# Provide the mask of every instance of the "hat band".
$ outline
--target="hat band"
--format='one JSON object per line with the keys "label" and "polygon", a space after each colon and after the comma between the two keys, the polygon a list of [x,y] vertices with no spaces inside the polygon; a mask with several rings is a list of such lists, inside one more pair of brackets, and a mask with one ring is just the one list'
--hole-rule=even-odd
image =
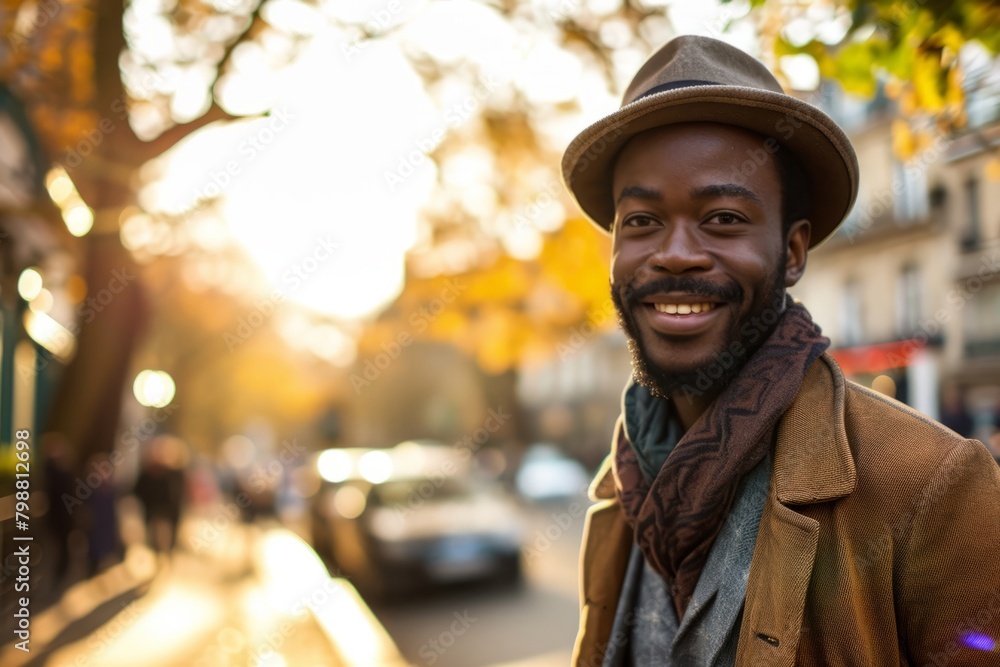
{"label": "hat band", "polygon": [[698,80],[681,80],[658,85],[648,90],[635,99],[633,102],[644,98],[654,94],[685,87],[708,85],[724,85],[717,82]]}

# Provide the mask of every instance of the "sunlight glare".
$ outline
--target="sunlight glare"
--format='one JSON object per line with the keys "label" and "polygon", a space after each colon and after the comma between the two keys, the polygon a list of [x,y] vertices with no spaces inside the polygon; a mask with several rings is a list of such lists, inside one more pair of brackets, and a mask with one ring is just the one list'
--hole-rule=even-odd
{"label": "sunlight glare", "polygon": [[789,80],[789,86],[794,90],[807,91],[814,90],[819,86],[820,74],[818,66],[812,56],[805,54],[782,56],[780,60],[780,67]]}
{"label": "sunlight glare", "polygon": [[[99,653],[101,666],[136,665],[136,655],[155,655],[162,665],[180,659],[203,643],[205,629],[221,622],[225,617],[222,602],[207,591],[193,589],[179,585],[174,585],[154,600],[143,599],[133,604],[139,606],[138,610],[127,609],[107,625],[124,625],[125,629]],[[135,616],[135,611],[141,615]]]}

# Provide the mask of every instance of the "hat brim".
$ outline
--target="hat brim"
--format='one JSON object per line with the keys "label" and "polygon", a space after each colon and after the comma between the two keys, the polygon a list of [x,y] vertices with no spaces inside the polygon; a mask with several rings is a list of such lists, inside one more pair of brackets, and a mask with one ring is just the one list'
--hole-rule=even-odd
{"label": "hat brim", "polygon": [[656,127],[686,122],[715,122],[744,128],[774,139],[797,157],[803,169],[810,194],[808,217],[812,230],[810,249],[830,236],[848,214],[857,196],[859,175],[857,159],[849,139],[832,119],[814,106],[785,94],[754,88],[720,85],[698,85],[649,95],[625,106],[585,129],[568,146],[562,160],[563,179],[584,212],[603,232],[610,233],[615,214],[612,181],[614,163],[618,153],[630,139],[639,133]]}

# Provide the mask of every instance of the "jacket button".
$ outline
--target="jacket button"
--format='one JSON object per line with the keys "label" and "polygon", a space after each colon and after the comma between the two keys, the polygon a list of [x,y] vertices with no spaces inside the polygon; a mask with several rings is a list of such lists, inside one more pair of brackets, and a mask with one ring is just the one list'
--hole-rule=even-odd
{"label": "jacket button", "polygon": [[765,633],[758,633],[756,636],[757,638],[762,640],[770,645],[775,647],[779,646],[780,642],[778,638],[764,634]]}

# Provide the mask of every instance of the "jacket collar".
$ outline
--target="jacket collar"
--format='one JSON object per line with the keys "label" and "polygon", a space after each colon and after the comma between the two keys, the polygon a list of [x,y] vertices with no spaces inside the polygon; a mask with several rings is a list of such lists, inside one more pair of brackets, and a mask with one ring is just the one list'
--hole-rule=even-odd
{"label": "jacket collar", "polygon": [[623,429],[623,417],[619,416],[613,432],[611,448],[611,454],[605,458],[594,477],[588,489],[588,495],[591,501],[609,500],[615,498],[615,483],[612,468],[612,464],[615,458],[615,451],[619,437],[619,429]]}
{"label": "jacket collar", "polygon": [[856,487],[856,468],[847,437],[844,420],[846,384],[843,374],[832,357],[824,353],[810,368],[797,396],[779,423],[775,447],[773,481],[777,498],[781,503],[793,505],[823,502],[846,496]]}
{"label": "jacket collar", "polygon": [[[783,504],[798,505],[829,501],[850,494],[856,486],[856,468],[847,438],[844,420],[846,380],[833,358],[825,353],[812,364],[794,401],[779,423],[774,454],[773,483],[778,500]],[[619,417],[612,443],[612,454],[602,463],[588,492],[592,501],[615,498],[615,483],[611,468],[619,429],[624,425]]]}

